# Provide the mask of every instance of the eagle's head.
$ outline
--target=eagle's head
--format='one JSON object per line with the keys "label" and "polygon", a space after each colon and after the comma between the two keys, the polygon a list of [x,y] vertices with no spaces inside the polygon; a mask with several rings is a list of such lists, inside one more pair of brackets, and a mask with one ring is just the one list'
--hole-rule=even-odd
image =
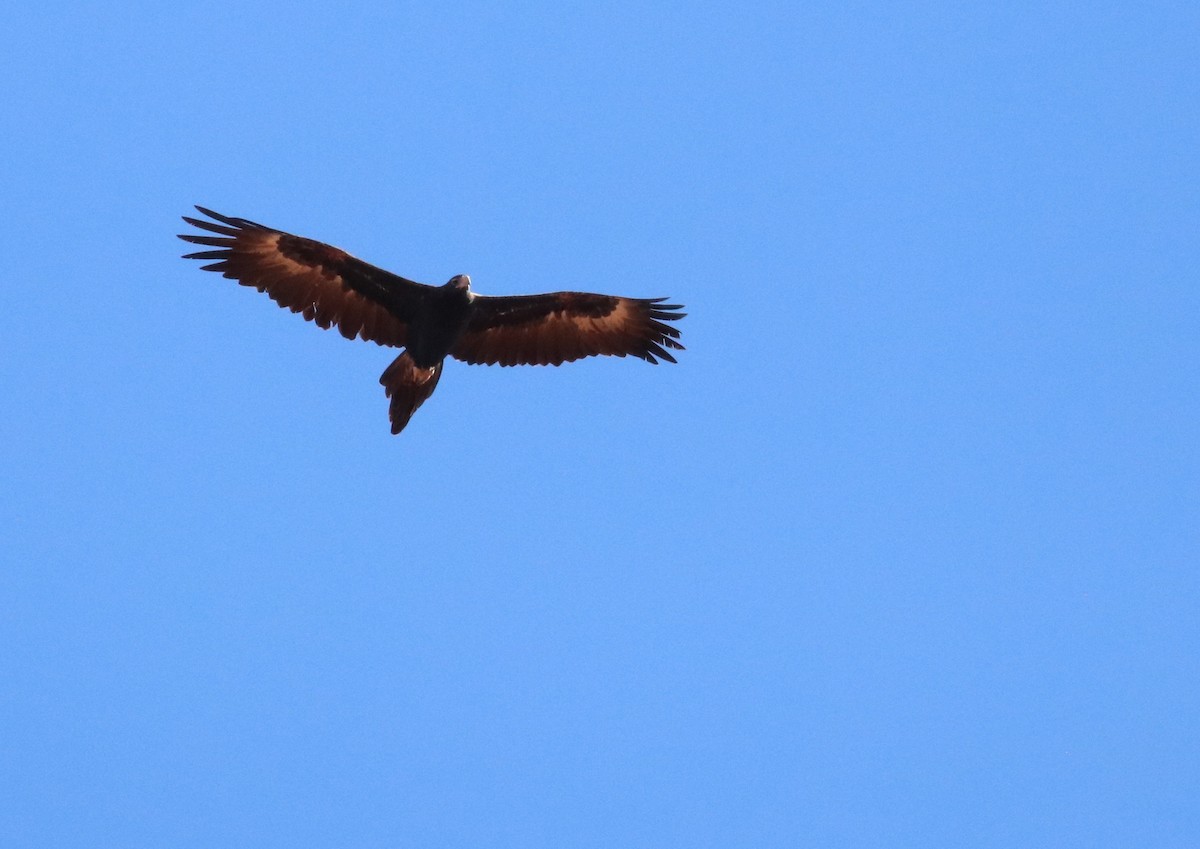
{"label": "eagle's head", "polygon": [[469,276],[464,274],[460,274],[453,277],[447,282],[446,286],[466,292],[470,292],[470,286],[471,282]]}

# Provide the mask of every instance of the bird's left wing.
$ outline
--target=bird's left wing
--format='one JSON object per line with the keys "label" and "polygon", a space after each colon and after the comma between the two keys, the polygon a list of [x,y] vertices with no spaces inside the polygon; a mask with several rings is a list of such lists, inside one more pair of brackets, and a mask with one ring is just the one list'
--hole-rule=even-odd
{"label": "bird's left wing", "polygon": [[666,349],[683,350],[677,329],[664,323],[682,318],[681,305],[662,303],[667,299],[640,299],[576,292],[558,292],[539,295],[497,297],[475,296],[472,317],[463,336],[451,351],[452,356],[465,362],[509,366],[522,364],[555,365],[593,355],[636,356],[653,364],[659,359],[674,363],[675,359]]}
{"label": "bird's left wing", "polygon": [[221,273],[226,277],[265,293],[279,304],[325,328],[335,326],[348,340],[357,337],[382,345],[399,346],[405,345],[407,326],[422,299],[433,288],[389,273],[330,245],[276,230],[242,218],[228,217],[198,206],[198,210],[212,220],[184,217],[185,221],[204,232],[181,234],[179,239],[211,249],[188,254],[184,258],[211,261],[202,269]]}

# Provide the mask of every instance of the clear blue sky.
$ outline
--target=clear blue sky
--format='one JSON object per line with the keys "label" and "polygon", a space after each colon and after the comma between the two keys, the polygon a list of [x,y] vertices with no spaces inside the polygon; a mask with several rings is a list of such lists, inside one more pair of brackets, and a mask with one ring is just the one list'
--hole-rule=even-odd
{"label": "clear blue sky", "polygon": [[[2,12],[0,135],[4,315],[0,433],[0,846],[8,847],[1194,847],[1200,844],[1200,454],[1200,73],[1196,3],[554,4],[92,4],[41,2]],[[615,359],[524,371],[448,364],[438,391],[400,438],[390,436],[379,376],[392,354],[317,328],[181,258],[179,216],[196,203],[326,241],[404,275],[437,284],[462,271],[486,294],[575,289],[674,298],[688,306],[678,366]]]}

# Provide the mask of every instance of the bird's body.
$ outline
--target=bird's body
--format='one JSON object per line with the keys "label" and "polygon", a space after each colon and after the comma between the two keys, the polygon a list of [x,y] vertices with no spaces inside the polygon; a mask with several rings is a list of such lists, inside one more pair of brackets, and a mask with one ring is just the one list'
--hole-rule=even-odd
{"label": "bird's body", "polygon": [[279,304],[326,328],[336,326],[343,336],[405,348],[379,379],[391,401],[389,412],[393,433],[399,433],[437,385],[446,356],[470,363],[554,365],[592,355],[635,356],[654,364],[659,359],[676,362],[667,349],[682,350],[677,329],[663,323],[684,317],[678,305],[661,303],[664,299],[640,299],[576,292],[558,292],[540,295],[490,297],[473,294],[467,275],[457,275],[440,288],[417,283],[356,259],[338,248],[198,207],[211,221],[184,216],[184,220],[204,232],[179,235],[184,241],[213,248],[184,256],[211,262],[203,267],[266,293]]}
{"label": "bird's body", "polygon": [[[432,367],[448,356],[467,328],[471,315],[474,296],[469,290],[469,279],[464,275],[460,275],[444,286],[433,289],[419,306],[417,315],[409,322],[407,351],[417,365],[424,367]],[[453,281],[465,281],[457,284]]]}

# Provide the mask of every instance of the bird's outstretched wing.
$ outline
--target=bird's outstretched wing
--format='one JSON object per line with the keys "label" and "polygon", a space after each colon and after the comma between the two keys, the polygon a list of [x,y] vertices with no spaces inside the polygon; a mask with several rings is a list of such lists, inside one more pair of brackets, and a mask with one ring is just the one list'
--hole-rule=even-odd
{"label": "bird's outstretched wing", "polygon": [[475,296],[473,314],[465,333],[451,351],[453,357],[472,364],[529,365],[555,365],[594,355],[635,356],[654,364],[659,358],[674,363],[675,359],[666,349],[682,350],[677,329],[663,322],[682,319],[681,305],[662,303],[667,299],[639,299],[575,292],[559,292],[539,295],[497,297]]}
{"label": "bird's outstretched wing", "polygon": [[212,261],[202,269],[219,272],[224,276],[268,294],[274,301],[325,328],[335,326],[348,340],[357,337],[382,345],[399,346],[405,345],[406,325],[431,287],[398,276],[364,262],[333,246],[279,231],[242,218],[231,218],[198,206],[198,211],[212,220],[184,217],[185,221],[204,232],[179,235],[182,240],[212,249],[188,254],[184,258]]}

